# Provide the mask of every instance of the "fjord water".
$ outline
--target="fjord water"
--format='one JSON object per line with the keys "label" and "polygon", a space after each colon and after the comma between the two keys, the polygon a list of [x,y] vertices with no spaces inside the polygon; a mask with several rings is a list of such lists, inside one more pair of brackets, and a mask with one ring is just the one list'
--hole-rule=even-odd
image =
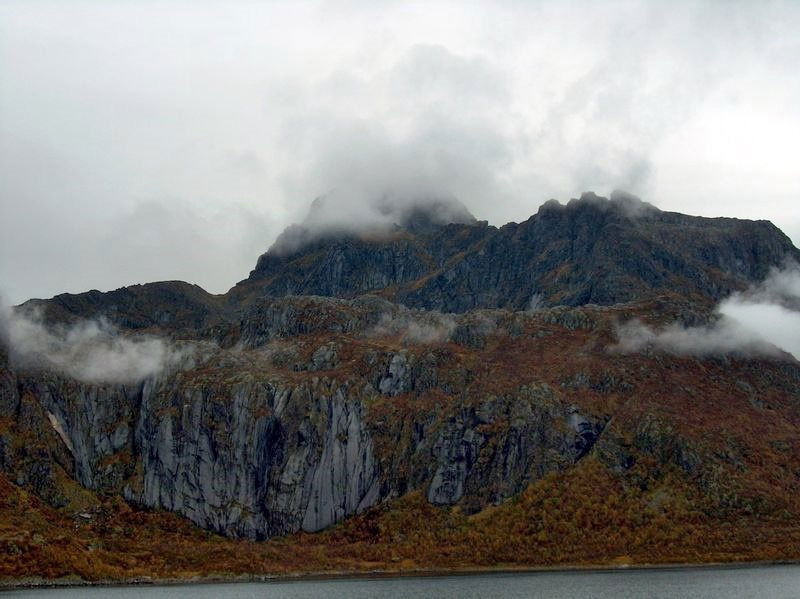
{"label": "fjord water", "polygon": [[497,597],[511,598],[563,598],[630,599],[637,598],[660,599],[688,598],[707,599],[725,598],[734,599],[796,599],[800,594],[800,565],[703,568],[672,568],[668,569],[533,573],[365,579],[349,579],[285,582],[77,588],[65,589],[38,589],[10,592],[8,598],[125,599],[214,599],[219,598],[242,599],[311,599],[332,597],[401,599],[412,597],[451,599]]}

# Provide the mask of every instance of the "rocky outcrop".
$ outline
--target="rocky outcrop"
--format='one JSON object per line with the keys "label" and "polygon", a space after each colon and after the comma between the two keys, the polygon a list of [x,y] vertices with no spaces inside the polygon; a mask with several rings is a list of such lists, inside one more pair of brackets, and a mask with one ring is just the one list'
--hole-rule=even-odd
{"label": "rocky outcrop", "polygon": [[218,330],[221,324],[228,322],[234,310],[227,304],[224,297],[211,295],[198,286],[179,281],[166,281],[139,285],[134,285],[107,292],[94,290],[78,294],[62,294],[48,300],[32,299],[18,309],[48,324],[61,323],[71,324],[78,320],[89,318],[102,319],[122,329],[138,331],[156,330],[170,333],[179,338],[197,338],[201,332]]}
{"label": "rocky outcrop", "polygon": [[[26,424],[50,436],[38,465],[63,466],[80,485],[104,493],[118,493],[135,504],[177,512],[202,527],[235,537],[264,538],[299,531],[318,531],[385,500],[422,486],[432,504],[461,504],[470,511],[507,499],[544,474],[568,467],[587,453],[604,424],[569,405],[549,385],[526,386],[514,393],[478,399],[465,394],[470,379],[452,371],[446,353],[415,347],[395,352],[365,353],[360,376],[336,376],[341,343],[327,342],[312,352],[309,368],[288,378],[268,364],[262,350],[220,349],[212,356],[134,385],[82,383],[53,373],[26,373],[18,380],[5,368],[3,400],[6,404],[25,394],[27,409],[15,411]],[[421,410],[409,421],[380,419],[381,405],[403,396],[424,397],[426,393],[447,393],[452,399],[433,415]],[[22,474],[17,478],[59,506],[55,473],[39,472],[34,479]],[[24,473],[23,455],[3,453],[3,470]]]}
{"label": "rocky outcrop", "polygon": [[362,332],[378,325],[382,319],[390,318],[401,310],[398,306],[374,296],[366,296],[350,300],[313,296],[296,298],[262,298],[254,302],[251,306],[241,317],[234,330],[234,335],[230,342],[249,348],[262,346],[276,339],[287,338],[310,333],[322,333],[329,334]]}
{"label": "rocky outcrop", "polygon": [[159,507],[183,514],[201,526],[227,534],[259,538],[301,530],[317,531],[374,504],[378,499],[378,479],[374,464],[371,441],[365,427],[362,403],[349,396],[347,388],[319,381],[314,384],[291,387],[242,382],[228,389],[199,389],[173,384],[146,393],[136,430],[136,442],[141,448],[141,475],[125,487],[125,497],[145,505]]}
{"label": "rocky outcrop", "polygon": [[432,447],[437,466],[427,492],[428,501],[435,504],[454,504],[466,495],[471,499],[465,503],[475,511],[488,503],[498,503],[520,492],[531,482],[550,472],[559,471],[573,464],[588,453],[603,430],[604,422],[582,415],[577,407],[565,405],[547,385],[523,387],[516,395],[486,398],[477,409],[463,410],[449,419]]}

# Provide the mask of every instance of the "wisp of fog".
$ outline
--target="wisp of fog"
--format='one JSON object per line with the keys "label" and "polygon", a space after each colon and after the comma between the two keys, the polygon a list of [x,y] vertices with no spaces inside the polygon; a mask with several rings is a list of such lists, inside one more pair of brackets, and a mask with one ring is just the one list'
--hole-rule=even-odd
{"label": "wisp of fog", "polygon": [[385,313],[374,327],[366,333],[368,337],[383,337],[399,335],[408,343],[429,344],[444,342],[450,339],[457,325],[456,318],[450,314],[444,314],[434,311],[427,312],[402,310],[398,313]]}
{"label": "wisp of fog", "polygon": [[419,225],[424,221],[432,224],[473,223],[476,219],[462,203],[455,198],[449,197],[396,195],[385,191],[369,196],[359,192],[345,194],[338,190],[334,190],[314,200],[306,217],[301,224],[290,226],[280,235],[269,251],[278,255],[290,253],[305,245],[329,234],[384,234],[396,227],[405,227]]}
{"label": "wisp of fog", "polygon": [[659,330],[654,329],[636,320],[623,324],[618,331],[619,342],[612,350],[628,353],[641,351],[648,348],[681,355],[703,356],[736,353],[748,355],[775,356],[785,352],[793,355],[795,359],[800,359],[800,265],[791,264],[782,269],[774,269],[763,282],[742,293],[736,293],[721,302],[716,309],[716,320],[707,326],[686,327],[676,323]]}
{"label": "wisp of fog", "polygon": [[155,336],[141,336],[133,337],[124,335],[104,319],[79,322],[70,326],[62,325],[46,325],[39,314],[28,314],[0,305],[0,340],[7,346],[10,361],[14,367],[35,369],[42,368],[52,369],[84,382],[93,383],[133,383],[158,374],[167,368],[176,366],[188,356],[190,350],[177,348],[172,344]]}

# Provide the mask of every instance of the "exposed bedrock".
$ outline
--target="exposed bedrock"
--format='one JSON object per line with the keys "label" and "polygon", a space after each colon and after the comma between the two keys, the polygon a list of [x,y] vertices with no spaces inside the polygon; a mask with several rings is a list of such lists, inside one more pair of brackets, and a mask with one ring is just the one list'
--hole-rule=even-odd
{"label": "exposed bedrock", "polygon": [[[209,383],[194,370],[151,379],[137,385],[91,385],[52,375],[24,376],[17,382],[4,372],[3,402],[17,401],[19,388],[39,410],[23,414],[51,436],[50,444],[80,485],[105,493],[119,493],[133,503],[179,513],[203,527],[229,536],[263,538],[294,532],[320,530],[391,497],[422,487],[432,504],[461,504],[470,511],[508,498],[548,472],[563,469],[584,456],[602,430],[604,422],[583,416],[546,385],[525,386],[512,395],[446,402],[433,415],[423,410],[407,419],[380,420],[379,411],[398,396],[425,393],[437,385],[435,367],[401,352],[378,357],[371,377],[340,380],[323,376],[308,376],[296,381],[267,380],[243,374]],[[13,470],[16,465],[7,462],[3,469]]]}

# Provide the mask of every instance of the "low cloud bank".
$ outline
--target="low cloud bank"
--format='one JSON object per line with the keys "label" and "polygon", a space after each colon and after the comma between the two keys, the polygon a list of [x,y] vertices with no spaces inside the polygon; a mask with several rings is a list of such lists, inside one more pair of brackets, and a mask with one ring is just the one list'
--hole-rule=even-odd
{"label": "low cloud bank", "polygon": [[96,321],[83,321],[70,326],[47,326],[38,315],[26,315],[0,305],[0,341],[8,348],[9,358],[13,366],[23,368],[55,370],[79,380],[90,383],[133,383],[158,374],[167,368],[176,367],[190,355],[190,350],[177,348],[171,343],[156,337],[130,337],[120,334],[113,326],[103,319]]}
{"label": "low cloud bank", "polygon": [[281,234],[270,249],[273,254],[283,254],[290,253],[322,236],[343,233],[388,233],[395,225],[411,229],[423,230],[429,226],[453,223],[474,223],[475,218],[460,201],[454,198],[396,196],[384,193],[371,197],[357,195],[347,196],[336,190],[315,200],[302,224],[290,226]]}
{"label": "low cloud bank", "polygon": [[748,355],[778,355],[782,352],[791,353],[796,359],[800,359],[800,266],[793,264],[781,270],[774,269],[764,282],[742,293],[735,294],[721,302],[717,307],[715,320],[707,326],[687,327],[675,323],[658,330],[637,321],[631,321],[621,326],[618,331],[618,344],[612,349],[625,353],[629,353],[652,349],[683,355],[703,356],[736,353]]}
{"label": "low cloud bank", "polygon": [[386,337],[401,335],[403,340],[408,343],[421,344],[431,344],[444,342],[450,339],[457,326],[456,320],[452,315],[435,312],[410,312],[395,314],[384,314],[376,325],[366,333],[368,337]]}

